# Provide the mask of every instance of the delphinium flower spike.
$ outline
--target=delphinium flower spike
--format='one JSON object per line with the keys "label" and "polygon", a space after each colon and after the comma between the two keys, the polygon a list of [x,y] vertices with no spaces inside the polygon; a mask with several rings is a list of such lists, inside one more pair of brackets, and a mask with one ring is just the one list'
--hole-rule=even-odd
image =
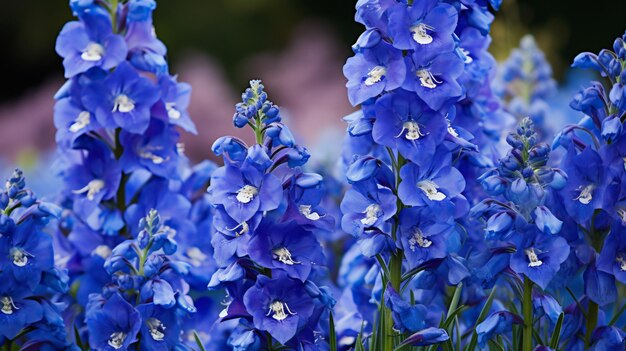
{"label": "delphinium flower spike", "polygon": [[255,134],[255,144],[249,146],[236,137],[221,137],[213,145],[213,151],[224,158],[224,166],[213,172],[208,190],[210,201],[216,209],[213,224],[216,231],[212,239],[215,260],[220,268],[213,276],[209,285],[210,290],[221,287],[227,291],[226,306],[220,315],[221,321],[238,320],[231,328],[231,335],[221,349],[230,348],[237,350],[249,349],[278,350],[285,346],[291,349],[321,350],[328,346],[323,337],[329,309],[335,304],[327,288],[317,286],[315,280],[324,274],[322,267],[324,261],[321,247],[316,237],[316,231],[332,229],[333,222],[319,205],[322,197],[322,177],[316,174],[303,172],[302,168],[310,157],[307,150],[296,143],[288,127],[282,123],[279,108],[269,101],[261,81],[253,80],[242,96],[242,102],[237,104],[233,120],[235,126],[241,128],[249,126]]}
{"label": "delphinium flower spike", "polygon": [[498,75],[494,82],[494,90],[500,98],[504,100],[508,111],[517,117],[518,121],[526,117],[531,117],[540,141],[548,141],[552,139],[554,133],[548,119],[550,111],[548,99],[556,93],[556,82],[552,77],[552,69],[544,54],[538,46],[533,36],[527,34],[521,39],[519,48],[513,50],[508,58],[499,68]]}
{"label": "delphinium flower spike", "polygon": [[[418,1],[365,1],[357,2],[355,19],[367,28],[353,46],[354,56],[348,59],[344,67],[350,102],[361,110],[345,118],[349,125],[343,158],[350,187],[341,204],[343,230],[354,236],[364,258],[356,259],[352,251],[344,259],[342,270],[359,267],[360,276],[346,276],[345,295],[357,304],[364,327],[353,326],[353,334],[370,335],[370,349],[393,350],[405,336],[417,346],[439,343],[455,337],[452,330],[434,328],[448,309],[446,303],[452,299],[448,287],[457,285],[470,275],[464,258],[459,256],[463,234],[460,223],[469,208],[464,192],[466,183],[459,169],[459,160],[467,154],[480,161],[477,144],[488,138],[487,126],[496,130],[507,121],[494,118],[495,123],[488,124],[499,104],[489,89],[488,81],[495,62],[487,52],[489,27],[493,18],[488,6],[498,7],[498,2]],[[360,306],[356,301],[373,301],[379,306]]]}
{"label": "delphinium flower spike", "polygon": [[[100,316],[109,312],[95,312],[91,294],[103,294],[104,298],[97,305],[114,314],[117,307],[126,312],[127,322],[139,321],[151,313],[161,313],[158,307],[135,307],[110,291],[102,291],[111,283],[111,273],[104,267],[129,240],[141,240],[142,231],[136,224],[155,210],[159,212],[160,225],[168,228],[170,239],[176,241],[179,250],[165,254],[175,256],[171,262],[183,261],[189,264],[187,279],[193,289],[204,291],[215,266],[211,257],[210,243],[205,239],[211,234],[205,223],[211,219],[211,208],[197,189],[206,187],[208,175],[213,168],[208,162],[194,170],[189,170],[183,144],[179,143],[179,128],[193,133],[196,129],[186,110],[191,90],[188,84],[177,82],[177,78],[169,73],[165,46],[156,36],[151,14],[156,7],[155,0],[103,1],[71,1],[70,6],[77,19],[65,25],[58,37],[56,48],[63,61],[68,82],[57,92],[54,120],[57,129],[58,167],[64,183],[59,201],[65,210],[56,235],[64,251],[62,265],[68,268],[70,275],[71,293],[66,302],[72,304],[65,316],[70,329],[76,328],[76,342],[92,340],[95,349],[125,348],[134,338],[135,329],[121,331],[117,338],[101,334]],[[155,288],[180,300],[189,293],[187,283],[177,283],[166,289],[163,284],[152,284]],[[192,329],[201,328],[188,321],[182,326],[182,313],[167,313],[171,323],[182,327],[185,341],[192,336]],[[160,256],[149,256],[156,261],[142,263],[134,268],[142,269],[146,263],[156,270],[165,262],[156,262]],[[166,345],[179,344],[183,336],[170,334]],[[118,284],[124,288],[140,282],[127,280]],[[185,265],[176,263],[174,269],[181,269]]]}
{"label": "delphinium flower spike", "polygon": [[[626,118],[626,95],[623,83],[626,76],[626,35],[615,40],[612,50],[603,48],[598,55],[586,52],[578,54],[571,67],[592,69],[604,77],[604,82],[593,81],[573,97],[570,107],[585,114],[578,124],[565,126],[557,136],[553,144],[566,150],[561,166],[568,175],[568,181],[552,205],[556,215],[563,219],[569,245],[578,252],[569,261],[568,268],[562,279],[562,287],[582,296],[584,320],[577,329],[572,331],[569,342],[576,347],[601,349],[624,341],[623,332],[616,330],[624,325],[620,315],[624,309],[614,311],[609,307],[616,301],[621,304],[618,298],[618,287],[623,290],[624,278],[624,237],[626,218],[626,199],[622,190],[625,183],[624,161],[626,153],[623,123]],[[578,272],[582,272],[582,290],[572,283],[581,281]],[[612,318],[614,324],[608,324]]]}
{"label": "delphinium flower spike", "polygon": [[59,216],[61,209],[55,205],[38,200],[34,193],[26,187],[24,176],[20,170],[16,169],[0,192],[0,258],[0,318],[0,345],[3,349],[78,350],[76,346],[67,342],[65,325],[61,316],[64,305],[58,302],[60,296],[68,291],[68,281],[67,272],[56,267],[54,261],[53,239],[48,231],[52,226],[49,222]]}

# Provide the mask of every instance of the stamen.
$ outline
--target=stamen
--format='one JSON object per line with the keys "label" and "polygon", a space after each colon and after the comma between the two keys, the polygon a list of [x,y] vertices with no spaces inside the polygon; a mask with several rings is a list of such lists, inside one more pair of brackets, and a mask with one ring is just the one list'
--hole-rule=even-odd
{"label": "stamen", "polygon": [[445,199],[446,195],[438,190],[439,189],[438,185],[434,182],[430,180],[423,180],[417,183],[417,187],[423,191],[429,200],[436,201],[441,201]]}
{"label": "stamen", "polygon": [[93,253],[99,256],[104,259],[108,258],[112,253],[112,251],[110,247],[106,245],[98,245],[93,251]]}
{"label": "stamen", "polygon": [[117,350],[123,347],[124,342],[127,336],[127,334],[122,332],[115,332],[110,335],[110,337],[107,344]]}
{"label": "stamen", "polygon": [[207,260],[208,256],[203,253],[200,249],[194,246],[194,247],[187,248],[186,253],[186,254],[190,259],[191,264],[195,267],[199,267]]}
{"label": "stamen", "polygon": [[169,102],[165,104],[169,119],[176,120],[180,119],[181,115],[182,115],[180,111],[175,108],[176,104],[171,102]]}
{"label": "stamen", "polygon": [[25,267],[29,260],[28,257],[32,257],[33,256],[22,249],[18,248],[12,248],[10,253],[13,259],[13,264],[18,267]]}
{"label": "stamen", "polygon": [[415,228],[415,229],[412,236],[409,240],[409,244],[411,251],[415,251],[417,247],[418,246],[423,248],[427,248],[431,246],[433,242],[429,240],[424,237],[423,233],[419,228]]}
{"label": "stamen", "polygon": [[84,128],[90,124],[91,116],[89,112],[87,111],[82,111],[77,117],[72,125],[70,125],[69,130],[70,132],[75,133],[79,131]]}
{"label": "stamen", "polygon": [[275,249],[272,251],[274,255],[274,259],[276,259],[285,264],[288,265],[300,264],[302,262],[294,261],[289,250],[285,247],[282,247]]}
{"label": "stamen", "polygon": [[419,44],[425,45],[432,43],[433,37],[426,32],[428,30],[433,32],[435,28],[424,23],[420,23],[409,28],[409,29],[413,34],[413,39]]}
{"label": "stamen", "polygon": [[421,86],[426,87],[430,89],[433,89],[437,87],[437,84],[440,84],[444,82],[442,81],[438,81],[435,77],[429,70],[425,69],[421,69],[417,71],[416,70],[416,75],[420,80],[420,82]]}
{"label": "stamen", "polygon": [[469,64],[473,62],[473,58],[470,56],[470,52],[467,50],[463,48],[459,48],[462,53],[463,53],[464,57],[464,62],[465,64]]}
{"label": "stamen", "polygon": [[[143,158],[151,160],[154,164],[158,165],[169,160],[169,157],[163,158],[163,157],[153,153],[150,151],[146,151],[149,149],[147,148],[140,150],[139,155],[142,159]],[[160,149],[162,148],[148,148],[152,150]]]}
{"label": "stamen", "polygon": [[375,66],[375,67],[371,69],[368,73],[368,77],[364,82],[366,86],[370,86],[381,81],[382,79],[386,74],[386,68],[382,66]]}
{"label": "stamen", "polygon": [[112,110],[112,112],[116,112],[127,113],[133,111],[135,107],[135,102],[127,96],[124,94],[120,94],[115,98],[114,102],[114,106]]}
{"label": "stamen", "polygon": [[156,341],[161,341],[164,339],[165,335],[165,331],[166,327],[163,325],[161,321],[153,317],[148,319],[147,318],[146,324],[147,323],[151,337]]}
{"label": "stamen", "polygon": [[86,198],[91,201],[94,200],[95,196],[104,188],[105,184],[103,180],[98,179],[94,179],[89,182],[86,186],[80,189],[76,190],[73,191],[74,194],[80,194],[87,193]]}
{"label": "stamen", "polygon": [[314,212],[312,212],[312,206],[310,205],[300,205],[299,208],[299,212],[305,217],[310,220],[316,221],[320,219],[321,217],[318,213]]}
{"label": "stamen", "polygon": [[370,204],[363,212],[365,215],[365,217],[361,219],[361,223],[366,226],[371,226],[375,223],[376,223],[379,217],[383,215],[382,208],[377,204]]}
{"label": "stamen", "polygon": [[427,135],[427,133],[425,134],[421,131],[418,123],[414,121],[410,120],[403,123],[403,127],[399,134],[395,136],[396,138],[400,137],[406,130],[405,138],[408,140],[416,140],[423,136]]}
{"label": "stamen", "polygon": [[0,298],[0,303],[2,303],[2,307],[0,310],[3,314],[10,315],[14,313],[14,310],[18,310],[19,309],[14,303],[11,297],[7,296],[3,296],[5,297]]}
{"label": "stamen", "polygon": [[[289,308],[287,304],[277,300],[270,304],[268,313],[265,315],[268,316],[272,315],[272,317],[276,320],[281,321],[285,319],[290,315],[294,315],[297,313],[292,312]],[[285,311],[286,309],[287,313]]]}
{"label": "stamen", "polygon": [[[248,232],[249,228],[249,224],[248,226],[247,222],[242,222],[235,227],[233,228],[224,228],[227,230],[233,232],[235,232],[236,237],[238,237]],[[242,229],[236,233],[235,230],[241,227]]]}
{"label": "stamen", "polygon": [[87,45],[87,47],[82,51],[81,56],[81,58],[85,61],[93,62],[98,61],[102,59],[104,55],[104,47],[98,43],[92,42]]}
{"label": "stamen", "polygon": [[589,204],[592,200],[593,199],[592,192],[594,190],[594,186],[595,185],[592,184],[588,185],[583,188],[582,186],[578,187],[579,192],[581,193],[573,200],[578,200],[580,203],[585,205]]}
{"label": "stamen", "polygon": [[448,127],[447,129],[449,134],[450,134],[454,137],[458,137],[459,136],[457,132],[452,126],[450,121],[447,117],[446,120]]}
{"label": "stamen", "polygon": [[528,249],[525,249],[525,253],[527,256],[529,260],[529,262],[528,266],[531,267],[538,267],[542,265],[543,263],[538,257],[533,247]]}
{"label": "stamen", "polygon": [[237,191],[237,194],[236,199],[241,203],[246,204],[252,201],[254,197],[258,194],[258,190],[256,187],[249,185],[245,185],[245,186]]}
{"label": "stamen", "polygon": [[626,255],[623,253],[621,253],[616,256],[616,262],[618,262],[620,267],[621,272],[622,271],[626,271]]}

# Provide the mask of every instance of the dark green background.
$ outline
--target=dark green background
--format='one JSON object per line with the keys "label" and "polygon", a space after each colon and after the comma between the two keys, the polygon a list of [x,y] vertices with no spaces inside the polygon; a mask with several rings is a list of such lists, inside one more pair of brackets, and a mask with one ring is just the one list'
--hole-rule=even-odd
{"label": "dark green background", "polygon": [[[244,85],[248,78],[237,75],[237,68],[242,61],[255,52],[282,49],[291,38],[292,30],[306,19],[314,18],[329,26],[343,46],[343,57],[350,55],[349,48],[363,28],[353,21],[354,0],[161,0],[155,13],[155,25],[159,36],[169,48],[169,60],[174,64],[188,50],[203,51],[218,60],[235,86]],[[532,0],[522,1],[504,0],[506,5],[494,29],[495,56],[502,57],[517,41],[520,34],[528,30],[536,34],[539,42],[546,49],[558,75],[579,51],[597,51],[604,47],[610,47],[615,37],[622,34],[626,28],[626,0]],[[72,18],[67,1],[55,0],[0,0],[0,30],[2,81],[0,88],[0,102],[15,98],[45,80],[56,77],[62,78],[61,60],[54,52],[55,38],[62,25]]]}

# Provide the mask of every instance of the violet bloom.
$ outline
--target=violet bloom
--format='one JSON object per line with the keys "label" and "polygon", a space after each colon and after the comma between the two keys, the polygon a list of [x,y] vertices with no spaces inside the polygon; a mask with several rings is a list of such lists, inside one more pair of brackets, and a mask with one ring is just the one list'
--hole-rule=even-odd
{"label": "violet bloom", "polygon": [[95,12],[88,16],[84,16],[85,22],[72,21],[67,23],[63,28],[60,33],[57,40],[55,50],[60,56],[64,58],[63,63],[65,70],[65,77],[70,78],[78,74],[83,73],[93,67],[99,67],[106,70],[113,68],[125,60],[127,55],[127,48],[124,39],[117,34],[113,34],[110,19],[106,16]]}
{"label": "violet bloom", "polygon": [[437,213],[426,208],[414,207],[403,209],[400,215],[400,239],[405,256],[410,268],[414,268],[427,261],[433,259],[446,257],[448,253],[447,244],[450,235],[453,231],[455,227],[452,217],[448,216],[442,218]]}
{"label": "violet bloom", "polygon": [[517,274],[523,274],[544,290],[559,270],[561,265],[568,257],[570,250],[566,240],[561,237],[542,233],[534,225],[529,225],[520,232],[522,242],[518,245],[517,250],[511,257],[510,266]]}
{"label": "violet bloom", "polygon": [[167,117],[169,123],[179,126],[189,133],[197,134],[196,128],[187,110],[189,105],[192,88],[188,83],[179,83],[176,81],[176,77],[171,77],[167,75],[159,77],[158,83],[161,90],[162,102],[163,100],[164,113]]}
{"label": "violet bloom", "polygon": [[268,268],[275,269],[279,269],[285,271],[289,277],[299,279],[304,282],[308,277],[311,272],[312,266],[323,264],[323,256],[320,245],[312,232],[306,230],[296,223],[293,222],[285,224],[280,224],[262,223],[257,230],[249,243],[248,253],[251,259],[256,263]]}
{"label": "violet bloom", "polygon": [[347,84],[349,100],[353,106],[360,104],[367,100],[380,94],[384,91],[391,91],[401,86],[405,78],[406,69],[401,52],[395,49],[388,44],[382,41],[373,47],[364,48],[356,53],[356,55],[348,59],[343,69],[343,73],[348,80]]}
{"label": "violet bloom", "polygon": [[227,165],[214,171],[211,177],[211,184],[208,190],[211,199],[211,203],[224,206],[226,213],[232,218],[240,224],[249,220],[257,213],[274,210],[278,207],[283,197],[282,185],[279,179],[274,175],[270,173],[266,174],[255,167],[252,161],[246,159],[240,168],[233,165]]}
{"label": "violet bloom", "polygon": [[121,64],[110,74],[104,80],[94,81],[85,88],[83,99],[83,104],[91,111],[95,111],[96,120],[105,128],[115,128],[119,127],[128,132],[139,134],[146,132],[150,122],[150,109],[158,99],[160,94],[156,85],[147,78],[143,77],[127,62]]}
{"label": "violet bloom", "polygon": [[432,110],[440,110],[445,104],[456,102],[463,94],[463,90],[457,81],[463,72],[464,68],[464,61],[454,52],[446,52],[428,59],[416,53],[405,58],[407,66],[407,77],[402,86],[406,90],[414,91]]}
{"label": "violet bloom", "polygon": [[385,223],[396,213],[396,197],[390,189],[385,187],[379,186],[374,190],[361,186],[355,184],[352,188],[347,191],[341,203],[341,211],[343,214],[341,226],[344,231],[355,236],[361,235],[366,228],[376,228],[385,229]]}
{"label": "violet bloom", "polygon": [[606,239],[605,244],[598,258],[597,264],[598,270],[614,275],[619,282],[626,284],[626,231],[621,222],[614,222],[611,234]]}
{"label": "violet bloom", "polygon": [[401,168],[400,173],[402,180],[399,186],[398,191],[398,195],[405,205],[416,206],[437,206],[450,204],[453,199],[460,195],[465,186],[465,181],[462,174],[455,168],[451,166],[451,155],[445,147],[440,147],[435,153],[430,165],[419,166],[410,162]]}
{"label": "violet bloom", "polygon": [[91,347],[100,350],[127,350],[130,344],[136,341],[137,334],[141,326],[141,317],[138,311],[116,292],[108,300],[104,301],[95,300],[100,295],[90,295],[91,300],[88,306],[85,319],[89,333],[89,342]]}
{"label": "violet bloom", "polygon": [[391,36],[394,47],[403,50],[409,50],[414,49],[416,53],[422,56],[453,50],[454,46],[454,42],[452,36],[456,27],[458,16],[457,10],[451,5],[438,0],[422,0],[415,1],[410,5],[399,3],[389,9],[388,14],[388,18],[389,35]]}
{"label": "violet bloom", "polygon": [[376,143],[398,150],[402,156],[416,163],[421,164],[430,161],[434,154],[437,146],[442,143],[447,133],[447,123],[443,115],[432,110],[412,93],[405,90],[399,89],[380,98],[375,104],[376,117],[372,131],[372,137]]}
{"label": "violet bloom", "polygon": [[248,289],[244,296],[244,303],[247,310],[252,316],[255,328],[262,331],[267,331],[275,339],[283,344],[295,336],[300,327],[305,326],[314,309],[313,299],[307,293],[302,282],[282,274],[276,274],[272,279],[259,274],[255,285]]}
{"label": "violet bloom", "polygon": [[44,310],[40,303],[35,299],[31,298],[32,294],[26,287],[22,287],[5,273],[0,274],[3,284],[0,285],[0,340],[4,337],[10,339],[14,339],[20,332],[24,328],[29,325],[40,321],[43,317]]}

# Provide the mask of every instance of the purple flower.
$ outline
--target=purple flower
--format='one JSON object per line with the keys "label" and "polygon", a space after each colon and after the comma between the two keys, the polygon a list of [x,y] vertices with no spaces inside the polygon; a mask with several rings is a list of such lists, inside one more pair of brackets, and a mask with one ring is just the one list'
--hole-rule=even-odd
{"label": "purple flower", "polygon": [[283,344],[295,336],[299,328],[305,325],[313,312],[313,299],[309,297],[304,288],[304,284],[299,280],[290,278],[282,274],[276,274],[272,279],[262,275],[258,276],[256,284],[247,291],[244,296],[244,303],[247,310],[252,316],[255,328],[262,331],[267,331],[275,339]]}
{"label": "purple flower", "polygon": [[100,350],[127,350],[130,344],[136,341],[137,334],[141,327],[141,317],[138,311],[121,297],[118,293],[114,293],[108,300],[104,301],[100,300],[100,295],[91,295],[86,314],[86,322],[89,333],[89,342],[91,347]]}
{"label": "purple flower", "polygon": [[155,84],[147,78],[140,76],[136,70],[128,63],[122,63],[109,75],[103,80],[94,81],[85,88],[83,99],[83,104],[91,111],[95,111],[96,120],[105,128],[115,128],[119,127],[128,132],[139,134],[143,133],[147,130],[150,123],[150,109],[159,98],[159,91]]}
{"label": "purple flower", "polygon": [[405,58],[407,66],[407,77],[402,86],[405,90],[414,91],[432,110],[440,110],[446,103],[456,102],[463,94],[463,90],[457,81],[463,72],[464,68],[464,62],[456,53],[452,52],[443,53],[428,59],[416,53]]}
{"label": "purple flower", "polygon": [[343,69],[344,74],[348,80],[347,85],[349,99],[353,106],[360,104],[367,100],[380,94],[384,91],[391,91],[401,86],[405,78],[406,67],[403,61],[402,53],[384,42],[381,42],[372,47],[364,48],[356,53],[356,55],[348,59]]}
{"label": "purple flower", "polygon": [[403,210],[400,214],[400,239],[405,256],[410,268],[414,268],[427,261],[437,258],[443,258],[447,256],[448,250],[447,246],[450,234],[454,231],[455,225],[454,221],[449,216],[441,218],[436,212],[424,207],[411,207]]}
{"label": "purple flower", "polygon": [[356,185],[347,191],[341,203],[341,210],[343,214],[341,225],[344,231],[358,237],[366,228],[375,228],[386,229],[385,224],[389,219],[393,217],[396,211],[396,197],[390,189],[380,186],[374,189],[370,189],[364,186]]}
{"label": "purple flower", "polygon": [[113,34],[110,19],[102,14],[95,13],[85,17],[85,22],[72,21],[66,24],[61,31],[58,37],[55,48],[57,53],[64,58],[63,63],[65,70],[65,77],[70,78],[76,75],[84,72],[93,67],[99,67],[106,70],[113,68],[125,60],[127,55],[127,48],[123,38],[117,34]]}
{"label": "purple flower", "polygon": [[320,245],[312,232],[305,230],[299,225],[293,222],[285,224],[274,224],[263,222],[255,232],[254,236],[250,239],[248,253],[251,259],[258,264],[271,269],[279,269],[285,271],[290,277],[299,279],[304,282],[308,277],[311,272],[312,266],[323,264],[323,256]]}

